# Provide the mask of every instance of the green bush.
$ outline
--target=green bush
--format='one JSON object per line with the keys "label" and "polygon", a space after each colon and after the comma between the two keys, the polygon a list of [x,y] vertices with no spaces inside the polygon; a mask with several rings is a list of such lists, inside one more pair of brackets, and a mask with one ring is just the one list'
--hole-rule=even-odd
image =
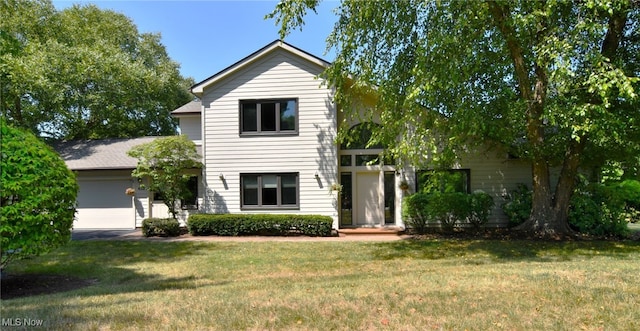
{"label": "green bush", "polygon": [[621,182],[613,185],[612,185],[614,189],[618,190],[621,198],[625,204],[625,214],[627,221],[633,223],[640,222],[640,181],[636,180],[625,180]]}
{"label": "green bush", "polygon": [[506,197],[506,202],[502,205],[502,209],[506,216],[508,217],[510,226],[516,226],[525,222],[530,216],[532,205],[532,192],[525,184],[519,183],[516,188],[510,192]]}
{"label": "green bush", "polygon": [[469,213],[470,207],[468,195],[463,193],[432,193],[429,199],[430,200],[427,208],[429,217],[434,222],[439,223],[442,228],[446,231],[452,232],[458,222],[466,220]]}
{"label": "green bush", "polygon": [[429,201],[429,194],[421,193],[416,193],[404,198],[402,209],[403,218],[408,228],[410,228],[417,233],[425,233],[428,227],[429,219],[429,213],[427,208]]}
{"label": "green bush", "polygon": [[570,204],[569,221],[570,225],[582,233],[597,235],[625,235],[628,230],[627,223],[625,216],[625,200],[623,195],[619,189],[615,186],[607,186],[600,184],[591,184],[587,185],[580,185],[573,194]]}
{"label": "green bush", "polygon": [[0,190],[0,269],[11,261],[43,253],[69,242],[74,218],[78,186],[74,175],[55,151],[31,133],[8,126],[0,119]]}
{"label": "green bush", "polygon": [[424,193],[420,192],[412,195],[405,198],[403,205],[403,217],[405,218],[407,226],[417,233],[425,233],[430,223],[437,224],[446,231],[452,231],[458,223],[466,222],[476,227],[480,227],[488,222],[488,217],[493,206],[493,199],[489,194],[482,192],[476,192],[472,194],[466,194],[457,192],[447,193],[434,192],[430,193]]}
{"label": "green bush", "polygon": [[159,236],[164,237],[172,237],[179,236],[181,231],[179,222],[175,219],[171,218],[148,218],[143,220],[142,225],[142,232],[145,237]]}
{"label": "green bush", "polygon": [[494,205],[494,201],[491,195],[481,191],[477,191],[469,196],[469,208],[470,206],[469,214],[467,218],[469,223],[471,223],[474,227],[478,228],[484,225],[488,222],[489,216]]}
{"label": "green bush", "polygon": [[231,236],[250,235],[278,235],[282,236],[295,234],[311,236],[330,236],[333,222],[332,218],[328,216],[314,215],[300,215],[286,214],[282,215],[272,214],[194,214],[189,217],[187,224],[189,232],[194,236],[209,235]]}

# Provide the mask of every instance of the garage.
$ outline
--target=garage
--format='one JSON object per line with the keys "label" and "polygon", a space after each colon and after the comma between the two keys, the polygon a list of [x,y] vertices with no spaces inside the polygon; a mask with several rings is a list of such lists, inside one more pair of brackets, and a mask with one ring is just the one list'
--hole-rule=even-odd
{"label": "garage", "polygon": [[76,218],[74,222],[74,229],[128,229],[135,228],[135,211],[133,207],[133,198],[125,193],[126,189],[133,186],[130,178],[116,178],[86,179],[78,178],[79,189],[77,201],[77,209]]}
{"label": "garage", "polygon": [[[67,165],[76,175],[79,186],[77,201],[77,211],[74,223],[74,229],[133,229],[142,222],[149,210],[147,203],[146,192],[139,190],[138,184],[131,176],[132,170],[136,168],[137,160],[127,155],[128,151],[135,146],[153,141],[157,137],[140,137],[142,138],[89,140],[61,142],[54,145],[54,149],[58,152]],[[133,197],[125,193],[128,188],[136,189]]]}

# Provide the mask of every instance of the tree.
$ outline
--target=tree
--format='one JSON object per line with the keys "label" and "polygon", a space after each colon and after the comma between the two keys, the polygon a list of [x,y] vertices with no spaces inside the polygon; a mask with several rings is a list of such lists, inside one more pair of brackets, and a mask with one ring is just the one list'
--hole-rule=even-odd
{"label": "tree", "polygon": [[70,241],[78,187],[75,176],[56,152],[29,132],[8,126],[3,120],[0,127],[0,233],[1,242],[0,249],[0,268],[4,268],[10,261],[44,253]]}
{"label": "tree", "polygon": [[[640,153],[640,101],[636,94],[639,87],[640,4],[636,1],[616,1],[596,0],[581,2],[559,1],[378,1],[374,2],[343,0],[337,9],[338,21],[328,39],[328,48],[336,48],[337,58],[323,75],[336,90],[335,100],[347,114],[355,114],[358,95],[375,93],[377,98],[374,111],[385,125],[380,128],[373,127],[372,143],[384,143],[390,155],[420,167],[430,152],[437,156],[427,160],[434,164],[447,164],[462,151],[479,143],[500,147],[521,158],[531,161],[533,180],[533,200],[531,216],[519,229],[545,236],[563,235],[571,232],[567,220],[570,201],[579,167],[600,166],[610,161],[633,162]],[[318,5],[318,0],[282,1],[268,17],[275,18],[283,38],[290,30],[303,26],[305,13]],[[550,171],[553,166],[561,169],[559,183],[552,189]]]}
{"label": "tree", "polygon": [[158,34],[139,33],[132,21],[124,15],[108,10],[102,10],[93,5],[82,6],[76,5],[58,12],[48,0],[7,0],[0,3],[3,18],[0,22],[0,44],[3,50],[0,56],[0,76],[2,99],[0,103],[0,112],[11,124],[28,129],[36,134],[47,138],[68,140],[81,139],[119,138],[176,134],[176,120],[169,115],[171,111],[192,99],[188,92],[193,79],[184,79],[179,73],[179,65],[169,58]]}
{"label": "tree", "polygon": [[201,157],[198,155],[194,141],[189,140],[185,135],[178,136],[160,137],[151,142],[139,145],[132,148],[127,154],[130,156],[138,159],[138,164],[136,169],[132,172],[132,176],[139,178],[149,178],[148,190],[161,193],[164,199],[163,200],[173,218],[175,219],[178,211],[178,201],[184,198],[187,193],[186,186],[188,181],[191,176],[185,172],[186,170],[201,167]]}

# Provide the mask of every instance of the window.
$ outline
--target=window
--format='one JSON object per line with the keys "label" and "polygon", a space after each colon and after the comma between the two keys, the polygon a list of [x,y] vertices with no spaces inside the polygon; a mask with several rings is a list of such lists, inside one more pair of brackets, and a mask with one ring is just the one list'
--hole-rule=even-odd
{"label": "window", "polygon": [[381,127],[380,125],[372,122],[366,122],[358,124],[351,127],[345,141],[341,145],[341,149],[381,149],[384,147],[378,143],[371,146],[367,146],[372,138],[372,132],[371,128],[377,128]]}
{"label": "window", "polygon": [[164,196],[163,196],[162,192],[159,191],[155,192],[154,190],[153,195],[153,201],[164,201]]}
{"label": "window", "polygon": [[297,133],[297,122],[298,104],[297,99],[284,99],[280,100],[246,100],[240,102],[240,135],[259,135],[282,134],[293,134]]}
{"label": "window", "polygon": [[242,208],[251,209],[298,208],[298,189],[299,185],[298,181],[299,173],[283,173],[279,174],[240,174],[241,184],[241,204]]}
{"label": "window", "polygon": [[185,197],[181,201],[181,205],[182,209],[198,209],[198,202],[197,204],[198,197],[198,176],[191,176],[187,182],[186,185]]}
{"label": "window", "polygon": [[396,185],[395,184],[396,179],[395,172],[391,171],[384,171],[384,200],[385,220],[385,224],[391,224],[395,223],[395,198],[396,200],[395,189]]}
{"label": "window", "polygon": [[[185,195],[180,201],[180,205],[182,209],[198,209],[198,176],[191,176],[188,180],[185,185]],[[153,194],[153,201],[155,202],[164,201],[165,199],[163,192],[159,191],[155,191]]]}
{"label": "window", "polygon": [[352,212],[353,204],[352,200],[353,196],[352,187],[352,172],[342,172],[340,176],[340,183],[343,188],[341,194],[341,208],[340,221],[341,225],[353,225],[353,216]]}
{"label": "window", "polygon": [[416,176],[417,192],[432,192],[434,191],[446,193],[460,192],[463,193],[470,193],[470,169],[449,169],[451,170],[437,171],[433,170],[421,171],[416,172]]}

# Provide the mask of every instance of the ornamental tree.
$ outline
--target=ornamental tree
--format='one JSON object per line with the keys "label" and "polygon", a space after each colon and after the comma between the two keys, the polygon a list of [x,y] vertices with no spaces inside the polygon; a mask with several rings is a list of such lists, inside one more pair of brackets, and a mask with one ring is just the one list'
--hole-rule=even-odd
{"label": "ornamental tree", "polygon": [[0,207],[0,235],[1,241],[0,250],[1,258],[0,267],[2,268],[12,260],[40,254],[67,243],[71,237],[78,187],[75,176],[53,149],[30,133],[7,125],[2,120],[0,136]]}
{"label": "ornamental tree", "polygon": [[175,219],[178,211],[178,201],[186,197],[187,192],[187,182],[191,176],[184,171],[202,167],[201,156],[198,155],[194,142],[188,139],[186,135],[178,135],[158,138],[151,142],[135,146],[126,153],[130,156],[138,159],[137,168],[132,172],[132,176],[142,179],[148,179],[148,185],[142,186],[154,192],[160,192],[164,198],[164,202],[173,218]]}
{"label": "ornamental tree", "polygon": [[[336,11],[338,19],[328,41],[328,48],[336,48],[337,58],[323,75],[336,92],[335,99],[347,116],[357,114],[358,97],[364,94],[377,96],[372,113],[378,114],[383,126],[374,126],[371,144],[382,143],[391,156],[417,166],[449,164],[463,151],[481,144],[498,147],[532,163],[533,191],[531,216],[519,229],[545,236],[560,236],[571,233],[567,218],[578,171],[581,167],[597,168],[615,161],[634,172],[640,151],[640,98],[636,95],[640,85],[640,3],[631,0],[549,1],[370,1],[342,0]],[[281,25],[281,37],[304,24],[304,15],[318,5],[318,0],[281,1],[269,16]],[[553,187],[550,172],[555,167],[560,169],[559,181]]]}

